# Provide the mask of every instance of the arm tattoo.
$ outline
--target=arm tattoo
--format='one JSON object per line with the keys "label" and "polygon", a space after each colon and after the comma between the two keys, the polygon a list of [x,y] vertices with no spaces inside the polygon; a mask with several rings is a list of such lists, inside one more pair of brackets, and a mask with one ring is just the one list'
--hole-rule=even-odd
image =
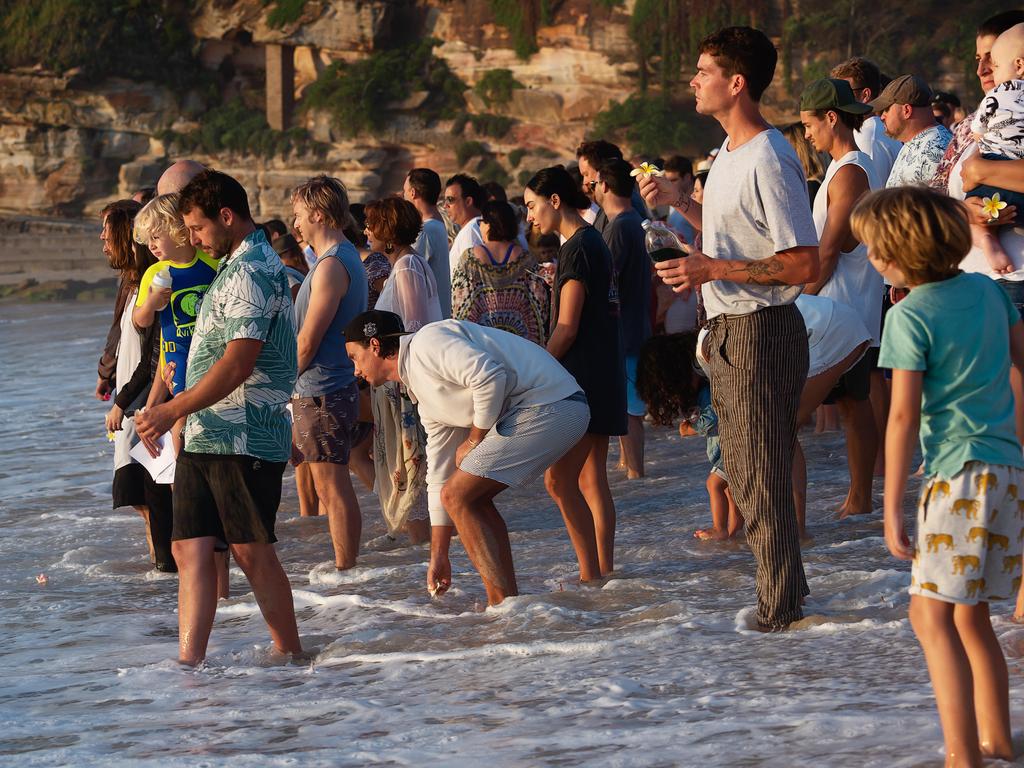
{"label": "arm tattoo", "polygon": [[692,204],[692,200],[689,195],[684,193],[670,205],[683,213],[687,212]]}
{"label": "arm tattoo", "polygon": [[773,258],[769,259],[747,262],[730,270],[734,273],[742,273],[741,278],[738,282],[746,282],[754,284],[775,286],[788,285],[786,281],[773,277],[784,270],[784,266]]}

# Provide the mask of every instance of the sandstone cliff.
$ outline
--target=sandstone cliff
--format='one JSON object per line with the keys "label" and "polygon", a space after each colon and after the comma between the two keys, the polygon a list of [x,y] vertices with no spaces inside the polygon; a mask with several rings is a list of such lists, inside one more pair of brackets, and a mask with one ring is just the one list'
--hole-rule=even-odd
{"label": "sandstone cliff", "polygon": [[[455,152],[463,141],[479,140],[487,156],[513,177],[558,158],[569,159],[598,112],[612,100],[622,100],[636,90],[638,74],[628,25],[636,0],[615,6],[587,0],[562,0],[550,25],[536,28],[536,52],[526,59],[516,56],[514,36],[495,20],[494,4],[488,0],[312,0],[301,5],[300,16],[276,27],[270,23],[271,6],[264,0],[198,0],[191,22],[199,60],[216,78],[222,93],[213,101],[199,91],[173,92],[157,85],[113,79],[85,85],[72,72],[57,76],[38,69],[0,73],[0,212],[37,215],[91,216],[114,195],[126,196],[139,187],[153,184],[160,170],[181,153],[168,144],[168,135],[196,130],[203,122],[202,104],[235,98],[261,106],[266,82],[266,46],[286,46],[295,68],[293,96],[301,104],[303,94],[332,61],[356,61],[386,47],[428,35],[440,41],[434,51],[467,86],[465,112],[511,118],[511,128],[499,139],[469,129],[462,136],[453,135],[451,119],[425,123],[416,116],[424,94],[409,92],[370,133],[353,139],[342,136],[326,114],[310,111],[296,112],[295,121],[322,145],[322,154],[294,152],[269,159],[246,153],[195,154],[200,159],[238,177],[248,190],[257,217],[284,216],[290,188],[314,172],[327,171],[345,180],[356,202],[398,189],[407,168],[426,164],[444,174],[460,168]],[[507,104],[487,106],[471,86],[494,69],[507,69],[524,87],[513,91]],[[765,98],[770,120],[793,119],[792,99],[780,77]],[[716,145],[720,134],[710,129],[679,149],[694,152]],[[467,164],[474,171],[480,157]]]}

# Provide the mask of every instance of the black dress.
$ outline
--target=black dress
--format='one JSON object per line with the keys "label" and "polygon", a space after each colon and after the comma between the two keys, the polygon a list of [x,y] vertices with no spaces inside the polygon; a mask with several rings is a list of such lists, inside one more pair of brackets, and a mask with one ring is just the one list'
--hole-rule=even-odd
{"label": "black dress", "polygon": [[626,434],[627,426],[625,372],[622,348],[618,294],[610,252],[601,235],[594,227],[587,225],[579,229],[560,247],[554,294],[554,314],[557,322],[561,289],[568,280],[578,280],[586,291],[576,339],[559,361],[576,379],[588,399],[591,415],[588,433],[613,436]]}

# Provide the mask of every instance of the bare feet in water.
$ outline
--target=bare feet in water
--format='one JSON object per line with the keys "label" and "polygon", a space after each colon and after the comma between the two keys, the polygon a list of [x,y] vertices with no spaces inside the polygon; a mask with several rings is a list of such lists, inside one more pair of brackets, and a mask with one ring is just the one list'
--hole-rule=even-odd
{"label": "bare feet in water", "polygon": [[703,541],[713,541],[726,540],[732,538],[726,530],[714,528],[710,528],[706,529],[699,529],[694,532],[694,538]]}
{"label": "bare feet in water", "polygon": [[856,515],[872,514],[873,510],[873,504],[870,496],[865,500],[855,499],[848,495],[839,510],[838,517],[841,520]]}

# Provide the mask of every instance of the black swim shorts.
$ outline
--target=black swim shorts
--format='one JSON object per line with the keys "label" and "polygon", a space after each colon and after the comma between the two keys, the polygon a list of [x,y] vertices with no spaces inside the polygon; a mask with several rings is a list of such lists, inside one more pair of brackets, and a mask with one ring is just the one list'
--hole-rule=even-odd
{"label": "black swim shorts", "polygon": [[178,457],[175,472],[173,500],[173,541],[210,536],[230,544],[245,543],[276,543],[274,530],[280,499],[285,462],[272,462],[250,456],[191,453],[184,451]]}

